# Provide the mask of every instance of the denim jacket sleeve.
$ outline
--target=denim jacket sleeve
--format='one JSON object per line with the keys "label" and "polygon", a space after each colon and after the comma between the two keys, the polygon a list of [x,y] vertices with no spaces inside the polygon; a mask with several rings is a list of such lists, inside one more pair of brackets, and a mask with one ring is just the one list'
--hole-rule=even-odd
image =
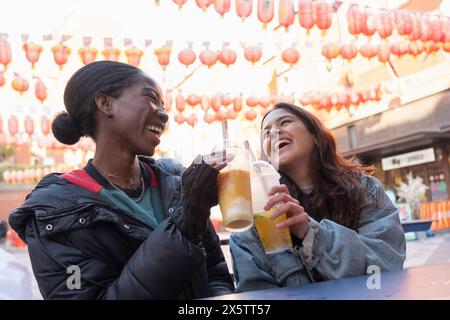
{"label": "denim jacket sleeve", "polygon": [[403,230],[399,219],[398,210],[386,194],[379,180],[373,177],[364,176],[361,181],[367,192],[361,214],[359,227],[357,232],[327,219],[318,222],[310,218],[310,227],[302,245],[301,250],[306,260],[306,264],[317,271],[324,280],[336,279],[366,274],[368,266],[374,266],[379,267],[380,271],[390,271],[402,269],[406,254],[406,243]]}

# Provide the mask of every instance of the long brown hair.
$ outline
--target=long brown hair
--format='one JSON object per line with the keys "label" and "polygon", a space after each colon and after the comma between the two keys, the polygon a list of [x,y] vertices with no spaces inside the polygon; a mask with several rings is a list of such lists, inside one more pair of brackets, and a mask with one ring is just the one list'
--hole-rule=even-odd
{"label": "long brown hair", "polygon": [[[314,189],[309,202],[308,208],[305,209],[309,215],[319,221],[325,218],[355,230],[357,230],[359,223],[360,210],[363,203],[363,196],[364,190],[361,184],[361,178],[363,174],[372,175],[374,170],[373,166],[362,166],[356,158],[346,159],[337,152],[336,143],[335,139],[329,130],[323,125],[321,121],[312,114],[304,109],[288,103],[277,103],[272,110],[279,109],[284,109],[297,117],[305,125],[307,129],[317,140],[317,144],[315,144],[313,159],[314,181]],[[297,198],[301,198],[301,192],[287,175],[281,171],[282,177],[282,183],[286,183],[292,195]]]}

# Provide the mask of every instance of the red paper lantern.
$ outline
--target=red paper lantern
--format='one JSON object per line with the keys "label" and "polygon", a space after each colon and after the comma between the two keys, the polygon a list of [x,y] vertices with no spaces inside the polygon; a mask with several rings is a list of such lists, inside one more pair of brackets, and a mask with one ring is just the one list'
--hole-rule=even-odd
{"label": "red paper lantern", "polygon": [[393,29],[393,25],[390,14],[387,12],[381,12],[376,15],[375,20],[375,25],[378,33],[381,38],[386,38],[392,35]]}
{"label": "red paper lantern", "polygon": [[310,94],[303,94],[299,99],[299,103],[304,106],[307,106],[311,104],[311,98]]}
{"label": "red paper lantern", "polygon": [[213,110],[217,112],[220,110],[222,103],[222,95],[221,93],[217,93],[212,97],[210,101],[210,105]]}
{"label": "red paper lantern", "polygon": [[347,60],[351,60],[357,56],[358,50],[355,45],[350,43],[351,44],[345,44],[341,46],[340,50],[340,54],[342,58]]}
{"label": "red paper lantern", "polygon": [[228,120],[235,120],[237,118],[238,114],[237,112],[232,109],[228,109],[225,113],[225,118]]}
{"label": "red paper lantern", "polygon": [[409,46],[408,43],[407,43],[403,41],[394,41],[391,45],[391,52],[392,54],[397,56],[400,57],[406,54],[408,50]]}
{"label": "red paper lantern", "polygon": [[363,11],[364,17],[364,21],[362,33],[366,36],[369,37],[373,36],[377,30],[376,28],[375,21],[375,17],[371,12],[366,9],[364,13]]}
{"label": "red paper lantern", "polygon": [[365,16],[362,11],[357,7],[359,6],[351,5],[348,10],[347,13],[347,21],[348,29],[349,33],[356,36],[362,33],[366,22],[365,20]]}
{"label": "red paper lantern", "polygon": [[219,55],[220,54],[216,51],[212,51],[207,47],[202,51],[200,53],[199,58],[202,63],[210,68],[217,62]]}
{"label": "red paper lantern", "polygon": [[83,64],[85,65],[91,63],[95,61],[98,53],[98,50],[92,47],[88,46],[84,46],[78,50],[78,53],[80,57]]}
{"label": "red paper lantern", "polygon": [[294,5],[293,0],[280,0],[279,3],[279,10],[278,17],[280,25],[284,27],[287,31],[290,25],[291,26],[294,22],[294,17],[295,19],[294,12]]}
{"label": "red paper lantern", "polygon": [[339,97],[337,93],[334,93],[330,95],[331,105],[332,105],[331,108],[335,107],[338,112],[340,110],[342,106],[340,102]]}
{"label": "red paper lantern", "polygon": [[293,47],[286,49],[282,52],[282,60],[286,63],[291,65],[291,66],[295,64],[299,61],[300,57],[300,53]]}
{"label": "red paper lantern", "polygon": [[383,41],[378,44],[378,58],[381,63],[384,63],[388,61],[390,57],[391,51],[389,43],[385,41]]}
{"label": "red paper lantern", "polygon": [[176,96],[175,105],[176,103],[176,108],[180,113],[184,111],[185,109],[185,104],[186,104],[184,96],[180,93]]}
{"label": "red paper lantern", "polygon": [[231,95],[227,93],[222,96],[222,105],[226,107],[233,103],[233,99],[234,100],[231,96]]}
{"label": "red paper lantern", "polygon": [[166,90],[165,96],[164,99],[164,109],[168,114],[171,110],[173,101],[172,95],[172,91],[170,90]]}
{"label": "red paper lantern", "polygon": [[431,40],[435,42],[440,42],[445,34],[442,32],[443,26],[440,19],[436,17],[437,18],[432,19],[431,22]]}
{"label": "red paper lantern", "polygon": [[[450,51],[450,42],[445,42],[442,46],[442,47],[444,51],[449,53]],[[1,82],[1,75],[0,77],[0,84]],[[0,85],[1,87],[1,83]]]}
{"label": "red paper lantern", "polygon": [[339,56],[340,51],[340,47],[336,43],[332,42],[327,42],[322,48],[322,55],[328,59],[329,60],[335,59],[335,58]]}
{"label": "red paper lantern", "polygon": [[435,54],[438,50],[439,52],[440,47],[440,43],[436,43],[436,42],[431,41],[424,44],[425,52],[428,54]]}
{"label": "red paper lantern", "polygon": [[245,112],[245,118],[250,121],[252,121],[257,118],[257,113],[253,110],[249,110]]}
{"label": "red paper lantern", "polygon": [[105,60],[114,61],[119,61],[121,50],[117,48],[109,47],[107,48],[105,48],[102,52],[103,57],[104,55]]}
{"label": "red paper lantern", "polygon": [[267,24],[270,23],[274,16],[274,4],[273,0],[258,0],[257,14],[259,21],[263,23],[264,28],[266,28]]}
{"label": "red paper lantern", "polygon": [[227,119],[226,117],[226,113],[225,112],[221,110],[217,110],[215,113],[215,120],[219,121],[223,121]]}
{"label": "red paper lantern", "polygon": [[71,49],[67,46],[63,44],[58,44],[51,48],[55,62],[59,67],[62,71],[64,65],[67,63],[68,57],[71,53]]}
{"label": "red paper lantern", "polygon": [[351,105],[357,106],[361,103],[360,96],[357,92],[352,92],[350,95],[350,99]]}
{"label": "red paper lantern", "polygon": [[201,103],[201,97],[195,94],[190,94],[186,100],[187,104],[191,106],[191,107],[195,107],[197,105]]}
{"label": "red paper lantern", "polygon": [[155,48],[154,52],[157,57],[158,63],[163,67],[164,71],[165,69],[170,62],[171,46],[167,45],[164,46],[156,49]]}
{"label": "red paper lantern", "polygon": [[200,105],[201,105],[201,109],[206,112],[209,108],[209,97],[205,95],[202,95]]}
{"label": "red paper lantern", "polygon": [[331,110],[332,106],[331,99],[329,95],[325,94],[326,95],[322,95],[321,100],[320,98],[319,103],[318,105],[320,109],[325,109],[328,113]]}
{"label": "red paper lantern", "polygon": [[210,5],[215,1],[213,0],[196,0],[196,3],[198,7],[204,11],[206,11]]}
{"label": "red paper lantern", "polygon": [[231,0],[214,0],[214,7],[217,13],[218,13],[223,17],[225,13],[229,12],[230,10],[231,4]]}
{"label": "red paper lantern", "polygon": [[314,26],[316,22],[316,18],[314,12],[313,5],[312,1],[308,0],[300,0],[299,3],[299,10],[298,8],[299,16],[299,22],[302,27],[306,29],[307,29],[307,33],[308,35],[310,31]]}
{"label": "red paper lantern", "polygon": [[422,34],[421,20],[419,16],[416,14],[410,14],[411,19],[412,23],[412,29],[409,35],[409,39],[412,41],[419,40]]}
{"label": "red paper lantern", "polygon": [[448,18],[442,22],[442,29],[443,33],[442,42],[450,42],[450,18]]}
{"label": "red paper lantern", "polygon": [[261,59],[262,55],[262,50],[261,45],[252,45],[244,48],[244,55],[246,59],[254,65],[257,62]]}
{"label": "red paper lantern", "polygon": [[233,103],[233,109],[234,111],[239,112],[242,110],[243,105],[243,101],[242,92],[241,94],[235,97]]}
{"label": "red paper lantern", "polygon": [[186,0],[173,0],[173,2],[179,6],[179,10],[181,10],[182,6],[188,1]]}
{"label": "red paper lantern", "polygon": [[34,132],[34,122],[32,117],[30,116],[26,116],[25,120],[24,121],[24,125],[25,131],[30,137]]}
{"label": "red paper lantern", "polygon": [[362,56],[368,59],[372,59],[373,57],[377,56],[378,52],[377,47],[374,45],[370,43],[366,43],[360,47],[359,51]]}
{"label": "red paper lantern", "polygon": [[28,81],[16,74],[16,78],[12,81],[12,85],[13,89],[19,92],[21,96],[22,94],[28,90],[29,86],[29,85]]}
{"label": "red paper lantern", "polygon": [[314,2],[314,9],[316,17],[316,24],[319,29],[323,31],[327,30],[331,27],[332,21],[332,13],[333,11],[331,5],[324,1],[316,1],[318,2]]}
{"label": "red paper lantern", "polygon": [[420,39],[422,42],[426,42],[431,41],[432,37],[433,30],[432,29],[432,24],[430,18],[426,15],[422,15],[420,19],[421,25],[421,34]]}
{"label": "red paper lantern", "polygon": [[19,127],[19,123],[18,118],[14,115],[8,119],[8,130],[10,134],[11,135],[13,136],[17,134],[18,132]]}
{"label": "red paper lantern", "polygon": [[237,58],[237,55],[234,50],[230,49],[231,48],[224,47],[220,52],[218,56],[218,60],[222,63],[226,65],[228,67],[236,62]]}
{"label": "red paper lantern", "polygon": [[214,122],[215,120],[215,114],[214,114],[210,112],[205,112],[203,119],[207,124],[210,124]]}
{"label": "red paper lantern", "polygon": [[0,71],[0,87],[2,87],[6,82],[6,80],[4,76],[4,72],[2,71]]}
{"label": "red paper lantern", "polygon": [[48,117],[44,116],[42,116],[41,119],[41,129],[42,133],[46,136],[50,133],[51,123],[51,122]]}
{"label": "red paper lantern", "polygon": [[12,58],[11,53],[11,49],[9,41],[5,38],[7,37],[1,37],[0,35],[0,64],[3,64],[4,68],[4,71],[6,71],[8,66],[9,63],[10,65]]}
{"label": "red paper lantern", "polygon": [[178,55],[178,60],[184,65],[185,65],[187,69],[189,66],[195,62],[196,58],[197,57],[195,52],[192,49],[192,43],[188,43],[188,47],[181,51]]}
{"label": "red paper lantern", "polygon": [[32,64],[32,69],[36,68],[35,67],[35,63],[39,60],[41,52],[42,52],[43,48],[42,46],[32,43],[26,43],[23,45],[23,49],[25,52],[26,59]]}
{"label": "red paper lantern", "polygon": [[269,96],[264,96],[259,99],[259,104],[262,108],[266,108],[270,106],[271,102],[271,97]]}
{"label": "red paper lantern", "polygon": [[236,0],[235,7],[236,5],[236,14],[243,20],[251,15],[253,7],[253,0]]}
{"label": "red paper lantern", "polygon": [[349,94],[345,93],[341,93],[339,96],[339,103],[342,107],[349,108],[351,104],[351,102]]}
{"label": "red paper lantern", "polygon": [[127,58],[128,64],[138,67],[140,65],[141,59],[144,53],[143,51],[135,47],[130,47],[132,48],[129,48],[124,52]]}
{"label": "red paper lantern", "polygon": [[183,114],[179,113],[176,113],[174,116],[174,118],[175,122],[176,122],[181,125],[182,124],[186,121],[186,119]]}
{"label": "red paper lantern", "polygon": [[247,106],[251,107],[255,107],[259,104],[259,100],[255,97],[253,96],[251,96],[247,98],[246,101]]}
{"label": "red paper lantern", "polygon": [[406,36],[411,34],[413,29],[413,21],[411,16],[408,11],[402,10],[397,10],[399,11],[394,11],[396,28],[399,35],[402,36]]}
{"label": "red paper lantern", "polygon": [[198,123],[198,119],[196,115],[195,114],[191,114],[187,119],[187,123],[192,127],[196,127],[194,126]]}
{"label": "red paper lantern", "polygon": [[47,97],[47,89],[42,79],[38,78],[35,84],[35,95],[37,99],[41,101],[43,104]]}
{"label": "red paper lantern", "polygon": [[421,54],[425,49],[423,43],[418,41],[409,42],[408,53],[414,56],[415,57]]}

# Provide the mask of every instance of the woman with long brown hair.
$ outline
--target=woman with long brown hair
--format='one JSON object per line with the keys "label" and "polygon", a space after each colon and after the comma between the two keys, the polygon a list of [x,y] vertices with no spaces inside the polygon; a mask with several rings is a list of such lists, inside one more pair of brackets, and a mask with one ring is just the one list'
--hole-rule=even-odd
{"label": "woman with long brown hair", "polygon": [[277,208],[271,218],[275,219],[283,213],[287,213],[287,219],[276,226],[280,228],[289,228],[294,247],[290,250],[265,255],[256,227],[245,232],[232,234],[230,242],[235,277],[237,284],[237,291],[248,291],[266,288],[290,286],[360,275],[372,270],[389,271],[401,269],[405,258],[406,244],[397,209],[385,193],[380,182],[372,176],[373,168],[360,165],[355,159],[346,160],[337,152],[335,139],[330,132],[314,115],[303,109],[291,104],[279,103],[263,118],[261,135],[262,141],[262,155],[278,168],[281,175],[281,185],[270,189],[270,199],[264,209]]}

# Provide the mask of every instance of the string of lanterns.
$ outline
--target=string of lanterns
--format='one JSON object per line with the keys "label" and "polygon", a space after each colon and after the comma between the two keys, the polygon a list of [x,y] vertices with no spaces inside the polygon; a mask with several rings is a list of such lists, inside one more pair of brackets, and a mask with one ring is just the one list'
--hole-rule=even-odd
{"label": "string of lanterns", "polygon": [[[292,95],[274,95],[258,97],[254,96],[249,96],[245,98],[242,93],[234,96],[228,93],[223,93],[219,92],[212,96],[192,94],[185,96],[180,92],[174,97],[172,90],[167,90],[164,99],[164,107],[166,112],[174,114],[173,118],[176,123],[181,124],[185,123],[193,127],[196,126],[199,120],[197,114],[193,111],[199,107],[203,112],[203,121],[208,124],[225,120],[234,120],[239,117],[246,120],[251,121],[255,120],[258,116],[258,112],[257,107],[260,107],[260,115],[262,116],[269,111],[269,107],[281,102],[295,104],[296,98]],[[329,112],[334,108],[338,111],[344,108],[348,110],[352,106],[356,108],[364,104],[371,102],[378,102],[382,99],[383,91],[380,86],[361,90],[345,89],[345,91],[333,93],[313,92],[305,92],[297,101],[304,107],[310,106],[319,111],[322,110]],[[188,117],[185,113],[189,113],[189,106],[192,112]],[[174,106],[175,110],[171,110]]]}

